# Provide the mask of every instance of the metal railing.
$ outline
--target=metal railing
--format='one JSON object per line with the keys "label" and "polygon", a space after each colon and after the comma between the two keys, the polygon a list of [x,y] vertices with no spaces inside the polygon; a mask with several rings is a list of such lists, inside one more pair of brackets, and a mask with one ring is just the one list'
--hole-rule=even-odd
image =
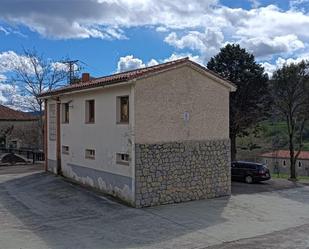
{"label": "metal railing", "polygon": [[19,148],[12,148],[0,147],[0,154],[10,153],[22,156],[30,160],[34,163],[38,161],[44,161],[45,159],[45,155],[43,151],[37,149]]}

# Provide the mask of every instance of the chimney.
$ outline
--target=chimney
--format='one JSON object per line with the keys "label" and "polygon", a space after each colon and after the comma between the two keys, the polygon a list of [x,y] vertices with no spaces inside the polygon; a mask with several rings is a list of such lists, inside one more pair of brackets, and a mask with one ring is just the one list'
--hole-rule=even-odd
{"label": "chimney", "polygon": [[86,82],[90,80],[90,74],[88,73],[82,73],[81,83],[82,81],[82,83]]}

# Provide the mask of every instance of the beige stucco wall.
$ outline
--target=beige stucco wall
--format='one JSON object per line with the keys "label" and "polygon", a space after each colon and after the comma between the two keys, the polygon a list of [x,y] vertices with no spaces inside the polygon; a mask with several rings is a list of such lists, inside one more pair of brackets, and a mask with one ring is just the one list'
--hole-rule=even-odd
{"label": "beige stucco wall", "polygon": [[[230,89],[216,82],[203,74],[188,66],[185,66],[137,81],[135,87],[135,143],[149,143],[168,142],[186,140],[202,140],[225,139],[229,139],[229,93]],[[184,113],[189,113],[189,118],[185,121],[187,114]]]}

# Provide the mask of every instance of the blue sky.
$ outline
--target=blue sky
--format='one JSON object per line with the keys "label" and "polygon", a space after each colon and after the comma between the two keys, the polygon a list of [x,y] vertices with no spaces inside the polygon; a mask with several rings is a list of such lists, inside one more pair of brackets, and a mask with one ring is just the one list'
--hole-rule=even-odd
{"label": "blue sky", "polygon": [[[30,0],[2,0],[0,11],[0,102],[5,103],[9,101],[8,96],[12,91],[9,80],[12,69],[21,55],[24,48],[29,49],[34,48],[48,58],[59,61],[66,57],[82,61],[83,71],[89,72],[95,77],[154,64],[185,56],[190,56],[192,60],[205,65],[211,56],[215,55],[223,45],[234,42],[238,43],[256,56],[257,61],[262,64],[267,72],[271,75],[274,70],[284,64],[309,58],[309,35],[308,31],[309,23],[309,0],[208,0],[174,0],[74,0],[58,1],[46,0],[42,1]],[[24,94],[15,89],[15,95]]]}

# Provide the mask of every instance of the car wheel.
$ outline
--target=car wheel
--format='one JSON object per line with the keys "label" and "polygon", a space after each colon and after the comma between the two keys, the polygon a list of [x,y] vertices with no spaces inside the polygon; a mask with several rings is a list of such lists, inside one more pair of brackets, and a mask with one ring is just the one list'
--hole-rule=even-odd
{"label": "car wheel", "polygon": [[253,183],[253,179],[251,175],[250,177],[249,175],[245,177],[245,182],[249,184]]}

